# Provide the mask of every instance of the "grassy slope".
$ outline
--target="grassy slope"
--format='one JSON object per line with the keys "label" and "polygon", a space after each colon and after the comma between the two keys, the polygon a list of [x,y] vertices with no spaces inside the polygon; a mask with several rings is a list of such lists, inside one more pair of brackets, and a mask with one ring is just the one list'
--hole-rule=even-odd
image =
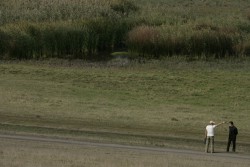
{"label": "grassy slope", "polygon": [[[201,139],[203,136],[204,128],[209,120],[217,121],[215,122],[234,120],[239,129],[240,136],[239,142],[247,143],[250,135],[248,130],[250,126],[249,120],[250,96],[250,78],[249,61],[237,63],[223,61],[219,62],[195,62],[191,63],[170,61],[171,62],[152,63],[141,65],[134,65],[126,67],[106,67],[102,66],[94,67],[89,67],[85,65],[78,67],[74,67],[39,65],[33,65],[29,63],[6,63],[0,64],[0,114],[1,130],[8,129],[8,125],[22,125],[20,126],[13,126],[12,129],[23,131],[22,126],[31,126],[61,128],[65,129],[109,132],[132,134],[137,134],[149,136],[176,137],[187,137],[193,139]],[[218,137],[221,140],[226,140],[227,130],[227,125],[217,129]]]}

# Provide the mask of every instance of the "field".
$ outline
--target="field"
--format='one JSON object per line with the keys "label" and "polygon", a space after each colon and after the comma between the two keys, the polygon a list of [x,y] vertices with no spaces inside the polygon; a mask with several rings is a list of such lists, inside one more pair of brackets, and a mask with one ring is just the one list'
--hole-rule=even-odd
{"label": "field", "polygon": [[[182,60],[171,59],[166,61],[154,61],[143,64],[130,63],[125,66],[113,66],[106,64],[94,64],[77,61],[53,60],[49,61],[15,62],[5,62],[0,64],[0,112],[1,130],[31,133],[39,133],[49,135],[63,135],[101,141],[108,141],[144,145],[154,145],[174,147],[188,147],[201,150],[205,127],[211,119],[217,122],[233,120],[239,129],[240,152],[248,152],[249,144],[249,98],[249,60],[239,61],[226,60],[210,62],[202,61],[187,62]],[[217,141],[222,148],[227,138],[227,124],[217,129]],[[200,141],[201,145],[189,144]]]}
{"label": "field", "polygon": [[[250,106],[250,0],[194,0],[190,1],[180,0],[97,0],[0,0],[0,134],[20,134],[64,138],[101,143],[112,143],[139,146],[194,150],[203,152],[204,148],[203,142],[205,127],[211,119],[217,123],[223,121],[234,121],[239,130],[237,141],[237,152],[241,155],[250,153],[250,116],[249,112]],[[54,166],[82,166],[100,166],[101,160],[104,166],[169,166],[197,166],[209,162],[223,166],[228,166],[227,159],[208,157],[193,157],[185,154],[185,161],[179,162],[180,155],[145,152],[141,155],[139,151],[123,150],[108,148],[88,148],[84,146],[79,151],[75,145],[71,149],[68,145],[34,142],[27,146],[27,141],[8,141],[1,138],[0,147],[0,166],[17,166],[22,158],[24,166],[47,166],[47,162]],[[216,128],[216,151],[225,152],[228,132],[228,124]],[[241,163],[247,167],[247,163],[235,161],[232,166]],[[38,155],[34,154],[37,148],[42,151]],[[37,158],[42,160],[37,162],[32,160]],[[81,154],[87,155],[82,160]]]}

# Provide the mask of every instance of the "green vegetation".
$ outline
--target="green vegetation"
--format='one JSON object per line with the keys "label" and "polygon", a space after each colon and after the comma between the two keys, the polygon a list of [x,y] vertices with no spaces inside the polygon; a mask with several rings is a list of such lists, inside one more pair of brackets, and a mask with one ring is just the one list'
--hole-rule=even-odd
{"label": "green vegetation", "polygon": [[[143,65],[131,64],[121,67],[92,64],[76,61],[46,61],[44,66],[41,62],[21,63],[4,63],[0,65],[0,113],[1,129],[34,132],[39,131],[46,133],[46,128],[53,128],[53,132],[48,129],[48,133],[53,133],[63,128],[67,133],[79,133],[87,131],[94,132],[104,132],[132,135],[127,141],[133,143],[133,135],[143,138],[158,137],[161,142],[167,137],[187,138],[197,140],[202,140],[206,124],[211,120],[218,122],[234,120],[240,131],[239,143],[249,143],[249,97],[249,60],[237,62],[233,60],[214,62],[188,62],[174,58],[166,61],[147,63]],[[217,140],[225,141],[227,137],[227,126],[217,129]],[[143,144],[145,140],[134,141]],[[118,137],[124,140],[124,135]]]}
{"label": "green vegetation", "polygon": [[139,53],[139,56],[146,57],[151,56],[154,58],[158,58],[165,55],[171,56],[176,55],[186,55],[189,57],[202,56],[206,57],[208,56],[218,58],[222,58],[226,56],[230,56],[237,55],[238,51],[234,49],[241,41],[241,35],[236,31],[228,29],[215,27],[211,27],[205,24],[206,25],[186,25],[184,26],[180,25],[172,26],[151,27],[145,26],[137,27],[129,32],[128,45],[131,51]]}
{"label": "green vegetation", "polygon": [[[117,140],[126,140],[133,143],[134,136],[139,144],[165,145],[166,135],[170,140],[187,138],[197,142],[202,138],[205,125],[209,121],[234,120],[240,131],[239,143],[249,145],[249,110],[250,106],[249,85],[250,23],[249,0],[195,0],[189,1],[179,0],[48,0],[0,0],[0,7],[0,127],[1,131],[9,130],[17,131],[66,134],[76,134],[83,137],[87,132],[94,132],[93,136],[105,132],[109,135],[107,140],[118,134]],[[227,129],[223,127],[218,129],[218,139],[222,142],[226,139]],[[111,57],[125,57],[118,66],[116,60],[108,61]],[[136,62],[130,62],[134,59],[144,62],[148,58],[154,58],[150,63],[142,64]],[[100,63],[87,63],[82,60],[107,60]],[[10,62],[6,60],[22,60],[27,58],[31,63],[27,61]],[[199,62],[191,61],[198,58]],[[156,59],[163,59],[159,63]],[[131,137],[123,139],[126,135]]]}
{"label": "green vegetation", "polygon": [[114,49],[123,46],[122,42],[124,35],[128,30],[127,25],[122,21],[116,21],[115,25],[113,20],[105,20],[98,19],[82,22],[64,22],[53,24],[55,23],[23,23],[20,28],[15,25],[17,24],[10,24],[3,26],[0,32],[2,46],[0,49],[0,53],[2,53],[2,58],[21,59],[36,59],[51,58],[58,57],[56,58],[79,59],[106,59],[109,57],[104,57]]}
{"label": "green vegetation", "polygon": [[56,57],[61,58],[73,59],[77,58],[91,60],[108,60],[112,51],[129,51],[131,56],[137,58],[157,58],[176,55],[185,55],[192,58],[202,57],[209,58],[217,58],[249,55],[250,31],[249,8],[249,0],[240,0],[236,2],[233,0],[207,0],[203,1],[199,0],[188,1],[182,0],[136,0],[101,0],[97,1],[85,0],[54,0],[50,1],[36,0],[31,2],[28,0],[1,0],[0,5],[0,59],[36,59]]}

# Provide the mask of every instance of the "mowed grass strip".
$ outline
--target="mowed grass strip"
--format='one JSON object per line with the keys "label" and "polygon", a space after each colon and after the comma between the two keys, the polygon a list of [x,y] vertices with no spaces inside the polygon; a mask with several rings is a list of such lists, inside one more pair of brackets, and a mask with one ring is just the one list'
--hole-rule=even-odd
{"label": "mowed grass strip", "polygon": [[[58,128],[81,130],[87,130],[113,132],[150,135],[184,137],[196,139],[202,139],[204,134],[204,129],[209,120],[213,120],[217,122],[233,120],[239,129],[239,142],[247,143],[250,135],[248,130],[250,127],[249,119],[250,99],[250,78],[249,61],[235,63],[227,60],[219,62],[192,62],[188,63],[184,62],[153,62],[142,65],[137,64],[125,67],[90,66],[69,67],[63,66],[33,65],[27,62],[21,63],[0,63],[0,118],[1,124],[9,124]],[[218,139],[226,140],[227,130],[227,125],[217,129]]]}

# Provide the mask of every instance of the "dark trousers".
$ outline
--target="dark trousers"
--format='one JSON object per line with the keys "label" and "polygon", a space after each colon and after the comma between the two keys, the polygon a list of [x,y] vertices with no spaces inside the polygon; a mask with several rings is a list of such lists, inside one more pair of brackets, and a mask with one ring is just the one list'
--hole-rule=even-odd
{"label": "dark trousers", "polygon": [[236,137],[229,137],[228,139],[227,150],[228,153],[231,143],[233,143],[233,146],[232,151],[235,152],[236,148]]}

